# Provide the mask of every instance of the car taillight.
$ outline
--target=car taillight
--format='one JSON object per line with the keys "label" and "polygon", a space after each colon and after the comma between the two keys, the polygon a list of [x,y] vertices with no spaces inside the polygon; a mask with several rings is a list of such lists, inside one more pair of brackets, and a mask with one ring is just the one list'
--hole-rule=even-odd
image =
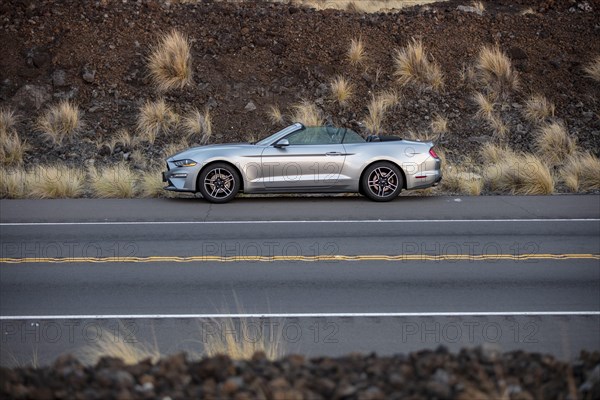
{"label": "car taillight", "polygon": [[429,154],[434,158],[439,159],[439,157],[436,153],[433,147],[429,150]]}

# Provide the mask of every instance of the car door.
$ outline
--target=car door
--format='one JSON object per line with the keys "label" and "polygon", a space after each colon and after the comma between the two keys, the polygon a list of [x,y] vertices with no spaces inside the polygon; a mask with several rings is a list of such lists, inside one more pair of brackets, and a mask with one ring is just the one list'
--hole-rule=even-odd
{"label": "car door", "polygon": [[[343,136],[337,128],[321,127],[307,127],[292,133],[270,146],[265,148],[262,154],[261,161],[262,172],[265,188],[270,189],[308,190],[328,188],[332,186],[337,182],[344,164],[345,156],[342,140]],[[287,145],[279,146],[282,140],[287,140]]]}

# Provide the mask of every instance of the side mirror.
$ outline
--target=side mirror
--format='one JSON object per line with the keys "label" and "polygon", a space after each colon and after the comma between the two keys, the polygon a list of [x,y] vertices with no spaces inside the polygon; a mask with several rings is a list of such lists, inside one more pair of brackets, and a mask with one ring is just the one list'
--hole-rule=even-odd
{"label": "side mirror", "polygon": [[283,138],[275,143],[274,146],[276,148],[281,148],[289,146],[290,144],[288,139]]}

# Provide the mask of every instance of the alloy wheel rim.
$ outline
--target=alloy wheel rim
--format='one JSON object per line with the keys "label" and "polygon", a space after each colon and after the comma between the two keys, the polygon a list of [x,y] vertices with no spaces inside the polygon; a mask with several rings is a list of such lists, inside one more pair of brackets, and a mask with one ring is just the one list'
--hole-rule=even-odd
{"label": "alloy wheel rim", "polygon": [[204,186],[206,191],[211,197],[216,198],[224,198],[228,196],[233,192],[234,186],[234,177],[232,173],[222,168],[216,168],[208,172],[204,180]]}
{"label": "alloy wheel rim", "polygon": [[387,197],[391,195],[395,192],[398,187],[398,177],[396,173],[391,169],[386,167],[378,167],[369,174],[368,181],[368,185],[370,192],[380,197]]}

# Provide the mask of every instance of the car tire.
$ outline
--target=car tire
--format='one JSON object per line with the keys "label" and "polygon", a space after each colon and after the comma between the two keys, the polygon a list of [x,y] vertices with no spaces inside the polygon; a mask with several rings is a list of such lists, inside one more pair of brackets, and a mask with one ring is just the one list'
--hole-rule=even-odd
{"label": "car tire", "polygon": [[362,193],[369,198],[374,201],[382,202],[389,201],[397,197],[403,188],[403,176],[399,168],[394,164],[387,162],[377,162],[366,168],[361,177],[361,185]]}
{"label": "car tire", "polygon": [[199,191],[206,200],[212,203],[225,203],[231,201],[237,194],[240,188],[241,180],[237,170],[228,164],[224,163],[216,163],[209,165],[202,170],[199,176],[198,181]]}

